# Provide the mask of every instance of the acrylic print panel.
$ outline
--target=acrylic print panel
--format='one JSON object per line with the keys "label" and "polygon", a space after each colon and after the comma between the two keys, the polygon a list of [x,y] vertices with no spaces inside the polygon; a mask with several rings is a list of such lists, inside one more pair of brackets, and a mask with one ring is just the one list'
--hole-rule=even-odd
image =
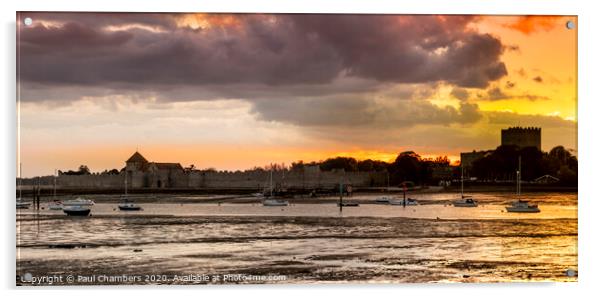
{"label": "acrylic print panel", "polygon": [[17,285],[226,284],[372,283],[577,281],[577,250],[577,55],[577,16],[524,16],[144,13],[91,13],[21,12],[17,14],[18,170],[16,201],[17,255]]}

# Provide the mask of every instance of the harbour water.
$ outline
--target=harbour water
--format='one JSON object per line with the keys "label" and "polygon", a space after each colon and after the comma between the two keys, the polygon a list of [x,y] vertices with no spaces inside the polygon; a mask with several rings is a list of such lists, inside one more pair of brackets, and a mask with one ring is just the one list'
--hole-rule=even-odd
{"label": "harbour water", "polygon": [[314,200],[294,199],[287,207],[264,207],[255,199],[212,196],[189,196],[139,197],[144,210],[137,212],[125,212],[117,210],[117,198],[106,196],[85,196],[97,202],[89,217],[67,217],[61,211],[41,210],[17,210],[17,284],[27,285],[36,284],[22,278],[27,274],[34,277],[54,276],[66,278],[50,280],[55,285],[124,284],[282,283],[353,283],[563,281],[577,281],[577,195],[573,193],[539,193],[522,195],[523,199],[539,204],[542,213],[526,214],[505,212],[504,206],[514,199],[504,194],[471,194],[480,202],[477,208],[455,208],[448,203],[458,196],[448,192],[411,196],[419,200],[420,206],[395,206],[374,204],[375,199],[382,195],[358,195],[344,200],[360,202],[360,207],[346,207],[340,213],[336,197]]}

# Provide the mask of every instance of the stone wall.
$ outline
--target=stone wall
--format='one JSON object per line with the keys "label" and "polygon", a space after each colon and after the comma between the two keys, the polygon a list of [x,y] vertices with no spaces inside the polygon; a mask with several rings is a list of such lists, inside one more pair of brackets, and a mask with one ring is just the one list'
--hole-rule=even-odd
{"label": "stone wall", "polygon": [[[214,189],[252,189],[259,190],[269,187],[270,172],[260,171],[233,172],[199,171],[172,173],[168,175],[162,175],[134,172],[128,175],[128,188],[132,189],[145,188]],[[272,178],[273,188],[320,189],[329,189],[337,186],[340,182],[357,187],[386,186],[386,174],[374,172],[354,172],[332,171],[327,172],[315,171],[275,171]],[[63,175],[57,177],[57,189],[124,189],[125,174],[117,175],[110,175],[94,174],[92,175]],[[44,188],[53,188],[53,176],[40,177],[40,185]],[[31,178],[22,180],[24,189],[30,189],[32,185],[37,185],[38,178]]]}

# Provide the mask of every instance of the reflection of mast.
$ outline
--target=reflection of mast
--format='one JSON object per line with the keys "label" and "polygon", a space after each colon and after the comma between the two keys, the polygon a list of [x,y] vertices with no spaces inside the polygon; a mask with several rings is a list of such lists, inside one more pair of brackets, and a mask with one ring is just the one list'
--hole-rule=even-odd
{"label": "reflection of mast", "polygon": [[517,196],[520,196],[521,194],[521,156],[519,156],[518,168],[517,173]]}

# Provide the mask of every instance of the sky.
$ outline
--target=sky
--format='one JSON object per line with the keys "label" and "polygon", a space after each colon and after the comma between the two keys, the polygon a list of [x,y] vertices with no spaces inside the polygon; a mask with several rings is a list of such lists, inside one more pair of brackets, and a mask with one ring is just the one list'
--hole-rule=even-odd
{"label": "sky", "polygon": [[[22,12],[17,15],[17,85],[19,155],[24,177],[52,174],[55,169],[68,170],[85,163],[94,172],[124,167],[124,161],[137,150],[150,161],[183,163],[201,169],[242,170],[274,163],[309,162],[339,156],[392,161],[400,152],[412,150],[424,157],[447,156],[454,162],[463,151],[494,149],[500,145],[500,129],[515,126],[542,127],[542,148],[545,152],[558,144],[577,151],[577,29],[567,29],[566,21],[578,22],[575,16],[362,15],[254,14],[61,13]],[[22,23],[27,16],[34,21],[28,27]]]}

